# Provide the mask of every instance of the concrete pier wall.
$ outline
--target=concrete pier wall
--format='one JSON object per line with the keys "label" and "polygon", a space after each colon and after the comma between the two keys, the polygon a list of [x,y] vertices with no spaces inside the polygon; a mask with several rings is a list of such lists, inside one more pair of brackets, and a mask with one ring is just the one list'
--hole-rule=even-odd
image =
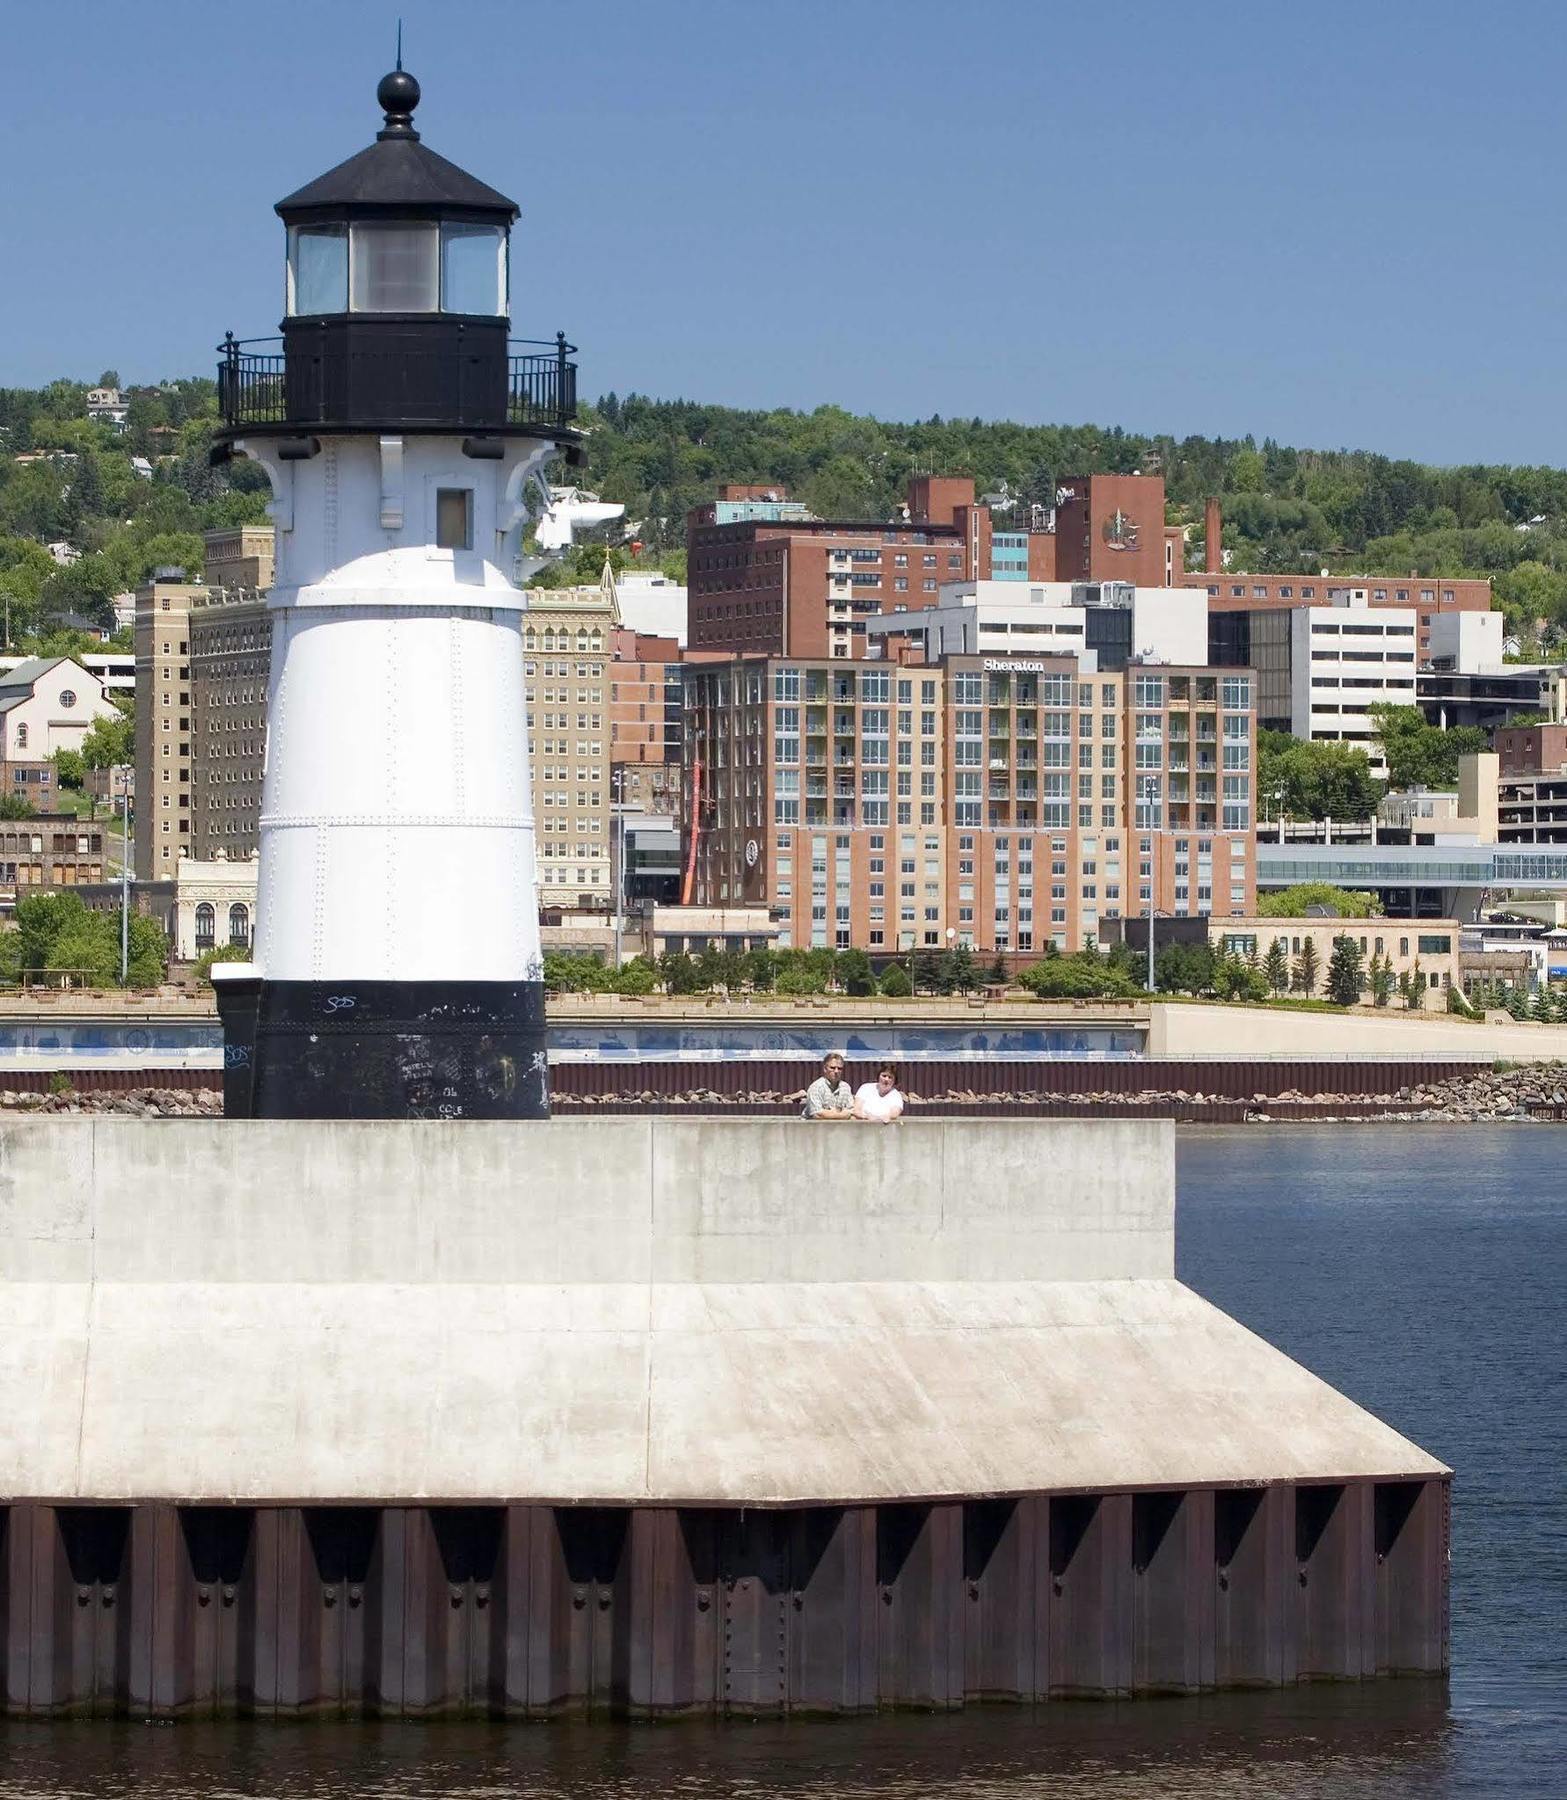
{"label": "concrete pier wall", "polygon": [[825,1711],[1267,1684],[1446,1667],[1447,1469],[1173,1279],[1173,1128],[1151,1121],[909,1121],[894,1129],[749,1120],[629,1118],[461,1125],[81,1119],[0,1122],[0,1691],[9,1712],[491,1714]]}

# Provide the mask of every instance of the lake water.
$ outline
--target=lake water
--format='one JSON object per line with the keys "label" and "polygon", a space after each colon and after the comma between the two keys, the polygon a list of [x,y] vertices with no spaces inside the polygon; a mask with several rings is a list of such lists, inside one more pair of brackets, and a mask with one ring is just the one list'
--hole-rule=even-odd
{"label": "lake water", "polygon": [[1183,1279],[1454,1466],[1452,1679],[1116,1705],[1071,1704],[825,1724],[696,1726],[0,1726],[0,1800],[66,1796],[344,1800],[525,1796],[530,1800],[716,1800],[829,1800],[1041,1800],[1048,1796],[1287,1796],[1296,1799],[1567,1795],[1567,1186],[1567,1127],[1417,1125],[1214,1129],[1179,1133],[1179,1271]]}

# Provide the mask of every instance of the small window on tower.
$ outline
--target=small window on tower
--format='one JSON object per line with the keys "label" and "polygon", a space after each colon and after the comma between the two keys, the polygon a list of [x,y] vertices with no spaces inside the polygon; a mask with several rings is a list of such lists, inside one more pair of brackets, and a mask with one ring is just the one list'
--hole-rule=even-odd
{"label": "small window on tower", "polygon": [[472,548],[472,491],[464,488],[452,489],[444,488],[436,491],[436,544],[439,549],[467,550]]}

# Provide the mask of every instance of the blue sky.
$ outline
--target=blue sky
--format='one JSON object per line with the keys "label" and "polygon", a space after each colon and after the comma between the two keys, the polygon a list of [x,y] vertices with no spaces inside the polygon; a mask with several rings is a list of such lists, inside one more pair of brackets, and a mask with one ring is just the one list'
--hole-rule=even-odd
{"label": "blue sky", "polygon": [[[425,87],[418,120],[427,143],[514,196],[524,209],[513,254],[514,330],[541,338],[562,326],[581,347],[584,391],[629,390],[749,406],[836,404],[888,418],[973,415],[1365,447],[1436,461],[1563,462],[1567,341],[1562,214],[1564,41],[1559,8],[1499,0],[1487,9],[1446,0],[1164,5],[902,0],[667,0],[662,4],[401,0],[407,64]],[[273,201],[371,140],[375,82],[391,61],[398,2],[274,0],[262,9],[151,0],[140,6],[60,0],[8,9],[0,226],[0,384],[36,384],[58,374],[154,379],[206,368],[223,330],[273,333],[281,310],[282,239]]]}

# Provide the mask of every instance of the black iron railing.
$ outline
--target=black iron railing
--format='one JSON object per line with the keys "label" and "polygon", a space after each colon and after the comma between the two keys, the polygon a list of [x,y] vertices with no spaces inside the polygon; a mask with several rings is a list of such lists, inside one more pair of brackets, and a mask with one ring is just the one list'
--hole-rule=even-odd
{"label": "black iron railing", "polygon": [[284,404],[284,358],[281,350],[264,353],[253,347],[262,344],[281,344],[281,338],[237,340],[229,332],[221,345],[217,377],[219,408],[227,426],[284,423],[287,417]]}
{"label": "black iron railing", "polygon": [[380,428],[401,423],[426,428],[567,427],[577,412],[576,348],[559,332],[553,341],[504,339],[504,358],[468,339],[448,339],[425,348],[402,342],[348,341],[333,329],[292,331],[288,338],[237,340],[229,333],[221,345],[217,377],[219,406],[226,427],[291,426],[303,430],[334,426]]}

